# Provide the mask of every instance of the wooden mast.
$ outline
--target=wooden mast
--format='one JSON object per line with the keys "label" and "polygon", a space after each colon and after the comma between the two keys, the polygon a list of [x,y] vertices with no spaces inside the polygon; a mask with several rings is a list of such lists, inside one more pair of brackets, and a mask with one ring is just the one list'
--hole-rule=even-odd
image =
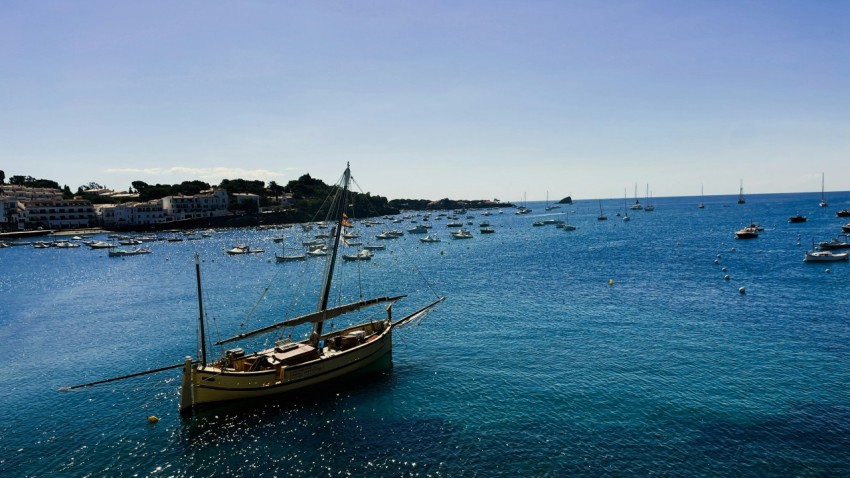
{"label": "wooden mast", "polygon": [[[327,309],[332,279],[343,227],[345,221],[344,214],[347,199],[350,176],[350,166],[348,163],[342,179],[343,190],[337,204],[338,214],[336,229],[334,235],[334,244],[329,264],[325,274],[325,280],[322,287],[319,305],[317,311],[323,311]],[[318,321],[315,325],[313,334],[311,340],[313,346],[318,346],[318,342],[322,332],[323,326],[323,321]]]}
{"label": "wooden mast", "polygon": [[198,295],[199,317],[200,351],[201,351],[201,366],[205,367],[207,363],[204,319],[202,295],[201,279],[199,261],[199,257],[197,252],[195,256],[196,268],[197,291]]}

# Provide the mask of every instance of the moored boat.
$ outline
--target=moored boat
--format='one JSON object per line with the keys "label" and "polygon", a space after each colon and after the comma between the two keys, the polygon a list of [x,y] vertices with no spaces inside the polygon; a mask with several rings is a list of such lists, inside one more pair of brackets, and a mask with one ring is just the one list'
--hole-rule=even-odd
{"label": "moored boat", "polygon": [[239,245],[234,245],[231,249],[227,250],[227,254],[232,255],[251,254],[264,253],[265,251],[263,249],[253,248],[245,244],[237,244]]}
{"label": "moored boat", "polygon": [[822,241],[818,243],[818,248],[822,250],[826,250],[845,249],[850,248],[850,243],[845,239],[834,238],[829,241]]}
{"label": "moored boat", "polygon": [[128,249],[122,248],[113,248],[108,251],[108,257],[119,257],[139,255],[148,254],[152,252],[151,248],[136,247]]}
{"label": "moored boat", "polygon": [[354,254],[343,254],[342,258],[347,261],[360,261],[371,260],[373,256],[372,252],[367,249],[363,249]]}
{"label": "moored boat", "polygon": [[848,260],[848,253],[844,252],[836,253],[828,250],[817,251],[813,250],[811,251],[806,251],[803,261],[806,262],[835,262]]}
{"label": "moored boat", "polygon": [[758,237],[759,233],[758,228],[752,226],[748,226],[743,228],[736,231],[735,235],[737,239],[753,239]]}
{"label": "moored boat", "polygon": [[[347,167],[330,203],[337,222],[332,235],[332,246],[322,278],[319,305],[316,311],[218,341],[215,345],[222,345],[267,333],[304,324],[311,324],[312,332],[306,340],[294,342],[287,339],[277,341],[273,347],[250,353],[239,347],[228,350],[219,358],[209,361],[207,356],[199,261],[196,255],[196,270],[198,278],[199,304],[200,357],[196,361],[187,356],[183,366],[180,407],[181,413],[188,413],[200,407],[221,402],[249,399],[288,394],[360,373],[386,362],[391,362],[393,329],[420,317],[442,301],[441,297],[399,320],[392,320],[392,305],[407,295],[385,296],[332,306],[330,300],[336,260],[339,252],[345,209],[351,202],[348,191],[351,170]],[[324,322],[378,304],[386,304],[386,318],[374,319],[329,332],[324,331]]]}
{"label": "moored boat", "polygon": [[473,237],[473,235],[467,230],[463,228],[459,230],[452,233],[451,232],[451,236],[455,239],[468,239]]}

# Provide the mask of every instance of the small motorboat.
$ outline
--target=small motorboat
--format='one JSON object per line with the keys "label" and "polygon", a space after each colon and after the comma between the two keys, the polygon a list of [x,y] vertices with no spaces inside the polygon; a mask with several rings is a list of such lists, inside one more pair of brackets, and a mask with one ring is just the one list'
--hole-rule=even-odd
{"label": "small motorboat", "polygon": [[759,234],[758,228],[751,225],[743,228],[735,232],[736,239],[751,239],[758,238]]}

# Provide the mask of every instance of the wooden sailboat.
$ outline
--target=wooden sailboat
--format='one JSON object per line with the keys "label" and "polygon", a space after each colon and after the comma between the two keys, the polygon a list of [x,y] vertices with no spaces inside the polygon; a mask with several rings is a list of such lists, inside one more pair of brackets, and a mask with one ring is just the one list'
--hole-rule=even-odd
{"label": "wooden sailboat", "polygon": [[[288,394],[370,370],[391,361],[393,329],[420,317],[445,299],[439,296],[431,303],[396,321],[392,321],[392,305],[407,295],[384,296],[331,306],[329,300],[343,228],[349,226],[344,209],[352,202],[348,192],[351,175],[348,166],[337,186],[331,205],[336,225],[332,235],[332,246],[324,270],[318,305],[316,311],[218,341],[215,345],[221,345],[303,324],[312,324],[311,337],[301,341],[279,340],[270,348],[249,353],[240,348],[227,349],[218,359],[208,361],[201,290],[200,269],[196,256],[196,265],[199,299],[199,358],[195,362],[188,356],[183,365],[180,407],[181,413],[189,413],[199,407],[216,403]],[[331,332],[324,332],[324,322],[377,304],[386,304],[386,317],[361,323]]]}

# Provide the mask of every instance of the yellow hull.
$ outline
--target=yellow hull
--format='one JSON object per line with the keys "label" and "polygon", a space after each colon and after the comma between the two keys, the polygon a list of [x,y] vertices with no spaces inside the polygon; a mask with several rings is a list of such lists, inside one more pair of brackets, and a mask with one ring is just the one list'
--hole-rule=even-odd
{"label": "yellow hull", "polygon": [[[324,348],[322,354],[315,358],[291,365],[277,366],[270,370],[250,371],[242,371],[210,365],[192,364],[189,357],[184,365],[180,409],[185,413],[198,406],[222,402],[259,398],[285,394],[345,377],[367,368],[392,354],[392,326],[386,326],[380,331],[372,330],[373,334],[363,343],[344,350],[333,350],[328,347]],[[345,331],[327,336],[338,335],[355,330],[360,330],[364,326],[357,326]],[[263,351],[252,357],[261,357],[274,351]]]}

